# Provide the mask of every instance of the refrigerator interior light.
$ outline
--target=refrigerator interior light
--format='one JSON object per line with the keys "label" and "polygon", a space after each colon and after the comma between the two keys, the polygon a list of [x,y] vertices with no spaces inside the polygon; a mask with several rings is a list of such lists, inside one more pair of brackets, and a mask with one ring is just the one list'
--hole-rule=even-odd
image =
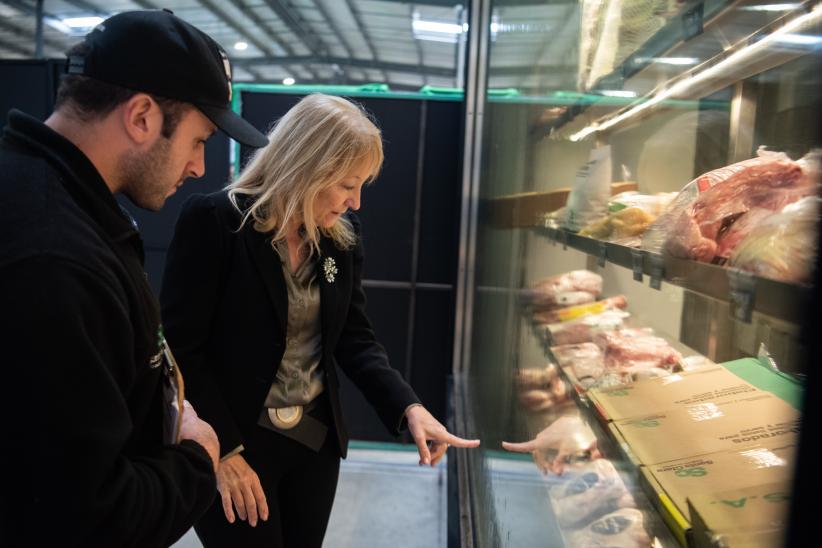
{"label": "refrigerator interior light", "polygon": [[794,18],[761,39],[748,44],[733,52],[705,69],[683,74],[672,82],[670,86],[664,88],[648,98],[644,98],[626,110],[611,117],[594,123],[573,134],[568,138],[572,141],[578,141],[597,131],[606,130],[654,106],[667,99],[681,95],[694,87],[719,75],[726,74],[729,68],[750,61],[755,54],[776,42],[822,20],[822,4],[816,4],[810,11]]}

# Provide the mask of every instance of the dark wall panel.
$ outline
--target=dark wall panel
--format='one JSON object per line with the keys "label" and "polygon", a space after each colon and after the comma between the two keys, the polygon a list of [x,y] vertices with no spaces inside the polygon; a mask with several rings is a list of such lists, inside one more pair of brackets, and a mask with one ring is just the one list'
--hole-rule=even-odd
{"label": "dark wall panel", "polygon": [[455,284],[458,258],[460,215],[462,142],[462,102],[449,102],[427,101],[427,107],[421,217],[418,282],[449,284]]}
{"label": "dark wall panel", "polygon": [[0,127],[5,126],[8,111],[13,108],[20,110],[38,119],[43,120],[52,112],[56,90],[53,74],[53,68],[54,62],[33,60],[29,61],[8,61],[0,61],[0,118]]}
{"label": "dark wall panel", "polygon": [[411,382],[420,398],[429,411],[444,424],[446,419],[445,413],[447,377],[451,374],[455,304],[454,300],[455,290],[418,290],[416,292],[416,309],[414,327],[414,346],[412,359]]}
{"label": "dark wall panel", "polygon": [[[402,320],[407,319],[410,301],[410,291],[399,289],[366,288],[367,303],[367,311],[378,339],[385,348],[392,367],[402,373],[404,369],[407,344],[407,322]],[[341,381],[343,408],[349,429],[349,433],[352,439],[379,441],[397,441],[389,433],[363,395],[344,374]]]}

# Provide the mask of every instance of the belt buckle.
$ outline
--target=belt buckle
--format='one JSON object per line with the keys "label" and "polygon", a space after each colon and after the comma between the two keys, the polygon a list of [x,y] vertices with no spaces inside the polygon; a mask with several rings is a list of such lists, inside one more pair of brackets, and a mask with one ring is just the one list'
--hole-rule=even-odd
{"label": "belt buckle", "polygon": [[299,424],[303,414],[303,405],[297,405],[295,406],[291,406],[279,408],[268,408],[267,410],[269,418],[273,425],[280,429],[287,430],[293,428]]}

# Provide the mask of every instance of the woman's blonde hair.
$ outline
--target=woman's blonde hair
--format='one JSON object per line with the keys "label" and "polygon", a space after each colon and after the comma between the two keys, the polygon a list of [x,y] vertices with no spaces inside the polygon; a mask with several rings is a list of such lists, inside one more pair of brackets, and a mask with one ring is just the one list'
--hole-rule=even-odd
{"label": "woman's blonde hair", "polygon": [[[285,238],[289,226],[298,221],[304,226],[304,237],[312,253],[319,252],[320,235],[331,237],[338,247],[345,249],[351,247],[357,240],[350,222],[342,216],[331,228],[318,227],[314,218],[314,202],[320,192],[339,182],[356,167],[363,166],[369,182],[378,174],[383,162],[383,153],[381,133],[361,106],[342,98],[317,93],[306,96],[277,121],[268,135],[269,144],[255,152],[245,169],[228,187],[229,198],[243,214],[242,225],[253,219],[254,229],[266,233],[273,232],[272,244]],[[241,207],[238,198],[246,198]]]}

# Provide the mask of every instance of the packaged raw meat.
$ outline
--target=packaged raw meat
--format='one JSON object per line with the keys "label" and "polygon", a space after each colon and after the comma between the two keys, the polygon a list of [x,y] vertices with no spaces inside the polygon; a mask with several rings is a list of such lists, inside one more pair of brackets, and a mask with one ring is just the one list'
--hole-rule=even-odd
{"label": "packaged raw meat", "polygon": [[551,503],[559,524],[564,528],[585,524],[598,517],[621,508],[630,508],[635,506],[635,502],[612,463],[606,459],[597,459],[584,464],[571,466],[567,469],[574,472],[568,481],[553,488],[550,492]]}
{"label": "packaged raw meat", "polygon": [[609,369],[618,370],[628,373],[633,377],[643,369],[657,368],[670,370],[676,366],[682,358],[681,354],[670,346],[668,342],[661,338],[652,335],[652,330],[644,329],[627,329],[618,331],[600,332],[594,335],[593,342],[603,350],[605,367]]}
{"label": "packaged raw meat", "polygon": [[520,392],[519,396],[519,400],[522,406],[526,411],[533,412],[543,411],[553,406],[555,402],[552,394],[546,389],[531,389]]}
{"label": "packaged raw meat", "polygon": [[622,508],[598,519],[579,530],[569,535],[568,545],[577,548],[649,548],[654,545],[651,539],[645,530],[643,514],[635,508]]}
{"label": "packaged raw meat", "polygon": [[822,200],[817,196],[809,196],[786,206],[779,212],[771,215],[753,227],[746,237],[742,240],[731,255],[730,265],[762,276],[794,283],[809,283],[812,278],[813,263],[816,255],[817,246],[818,224],[820,220],[820,204]]}
{"label": "packaged raw meat", "polygon": [[590,303],[552,310],[541,311],[534,314],[534,318],[535,322],[544,324],[569,321],[582,317],[592,315],[599,314],[607,310],[618,309],[625,309],[627,306],[627,300],[624,294]]}
{"label": "packaged raw meat", "polygon": [[587,270],[577,270],[541,280],[534,284],[532,288],[524,291],[523,295],[527,303],[531,305],[535,310],[548,310],[592,302],[598,299],[602,290],[602,277]]}
{"label": "packaged raw meat", "polygon": [[580,231],[579,235],[613,242],[637,248],[641,242],[640,237],[648,227],[665,209],[675,197],[677,193],[663,193],[652,195],[646,195],[633,192],[625,192],[613,197],[609,205],[607,216],[595,222],[588,225]]}
{"label": "packaged raw meat", "polygon": [[557,368],[554,364],[550,364],[544,368],[521,369],[515,370],[515,380],[518,386],[521,390],[534,389],[547,389],[558,374]]}
{"label": "packaged raw meat", "polygon": [[573,344],[591,341],[596,333],[615,330],[623,328],[625,321],[631,314],[622,310],[607,310],[600,314],[583,317],[572,321],[548,324],[546,330],[550,338],[552,345],[558,345]]}
{"label": "packaged raw meat", "polygon": [[784,154],[760,150],[758,158],[730,166],[738,168],[733,174],[701,192],[692,203],[670,219],[664,250],[672,256],[708,262],[725,262],[738,242],[771,211],[778,211],[786,205],[817,192],[816,178],[811,168],[812,160],[794,161]]}
{"label": "packaged raw meat", "polygon": [[566,372],[570,371],[572,377],[584,387],[586,383],[589,383],[601,376],[605,371],[603,351],[596,345],[587,341],[586,343],[557,346],[551,348],[551,353],[560,365]]}

